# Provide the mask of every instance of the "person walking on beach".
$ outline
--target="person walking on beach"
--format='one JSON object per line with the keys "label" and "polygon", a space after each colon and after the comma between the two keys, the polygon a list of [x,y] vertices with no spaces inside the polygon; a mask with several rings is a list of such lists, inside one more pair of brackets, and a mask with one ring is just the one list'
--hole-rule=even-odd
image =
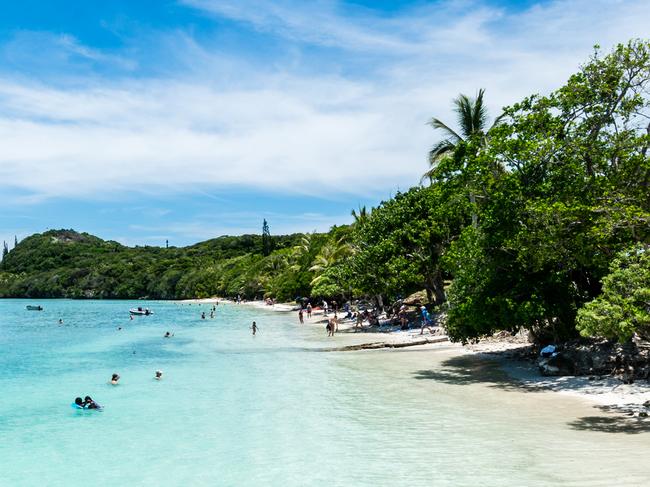
{"label": "person walking on beach", "polygon": [[422,320],[421,325],[421,330],[420,335],[423,335],[424,328],[427,328],[431,334],[435,334],[432,328],[432,321],[428,311],[427,310],[425,306],[420,306],[421,312],[421,316]]}
{"label": "person walking on beach", "polygon": [[312,312],[312,307],[310,303],[308,302],[306,309],[307,311],[307,317],[310,318],[311,318]]}
{"label": "person walking on beach", "polygon": [[303,311],[301,308],[298,313],[299,320],[300,324],[304,324]]}
{"label": "person walking on beach", "polygon": [[251,328],[252,331],[252,335],[255,336],[257,331],[258,331],[259,327],[257,326],[255,321],[253,321]]}
{"label": "person walking on beach", "polygon": [[328,320],[325,329],[326,327],[327,335],[328,337],[333,336],[333,327],[332,320]]}
{"label": "person walking on beach", "polygon": [[327,301],[323,300],[323,306],[324,316],[328,316],[328,305]]}

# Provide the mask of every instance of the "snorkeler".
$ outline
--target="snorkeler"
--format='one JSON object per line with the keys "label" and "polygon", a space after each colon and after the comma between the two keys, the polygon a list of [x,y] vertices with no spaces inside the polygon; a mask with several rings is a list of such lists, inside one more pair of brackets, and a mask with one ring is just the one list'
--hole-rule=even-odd
{"label": "snorkeler", "polygon": [[162,371],[160,370],[156,370],[155,373],[154,379],[159,380],[163,379],[162,378]]}
{"label": "snorkeler", "polygon": [[115,373],[113,373],[110,382],[110,384],[114,385],[118,385],[118,382],[120,378],[119,374]]}

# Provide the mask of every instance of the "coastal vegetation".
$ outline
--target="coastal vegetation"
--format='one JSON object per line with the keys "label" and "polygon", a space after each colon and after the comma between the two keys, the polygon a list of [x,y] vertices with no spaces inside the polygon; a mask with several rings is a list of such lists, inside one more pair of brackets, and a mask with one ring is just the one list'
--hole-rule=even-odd
{"label": "coastal vegetation", "polygon": [[457,130],[434,117],[430,125],[445,135],[429,152],[430,167],[421,184],[380,203],[376,208],[353,210],[354,224],[333,227],[329,232],[271,237],[266,220],[262,236],[222,237],[184,248],[128,247],[70,231],[52,231],[28,237],[7,253],[0,266],[0,297],[188,298],[214,295],[295,299],[302,296],[342,298],[361,297],[374,300],[379,307],[424,289],[430,305],[446,312],[446,329],[453,340],[468,341],[502,330],[528,330],[539,339],[567,340],[580,334],[625,340],[649,331],[650,219],[650,43],[636,39],[603,55],[597,47],[592,57],[561,88],[547,95],[532,95],[506,108],[490,124],[481,89],[474,99],[461,94],[454,102],[459,121]]}

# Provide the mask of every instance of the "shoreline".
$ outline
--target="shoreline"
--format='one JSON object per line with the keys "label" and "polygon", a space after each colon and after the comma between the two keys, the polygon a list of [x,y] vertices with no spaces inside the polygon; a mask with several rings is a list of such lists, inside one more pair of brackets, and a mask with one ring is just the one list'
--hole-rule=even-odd
{"label": "shoreline", "polygon": [[[333,339],[337,341],[336,346],[331,347],[328,351],[352,352],[383,351],[387,353],[409,350],[428,352],[436,352],[443,351],[460,362],[466,361],[468,366],[478,368],[486,364],[493,363],[508,376],[511,386],[525,392],[551,392],[581,400],[605,412],[622,414],[629,417],[630,421],[644,421],[650,413],[650,382],[636,382],[632,384],[625,384],[613,377],[561,376],[550,377],[540,375],[536,365],[528,361],[514,358],[518,352],[529,345],[520,341],[503,341],[487,340],[471,345],[464,345],[448,341],[447,337],[440,333],[432,335],[427,331],[421,336],[419,328],[413,328],[407,331],[372,329],[365,328],[355,329],[354,322],[343,321]],[[285,303],[278,303],[272,306],[260,301],[247,301],[240,304],[262,310],[296,314],[293,318],[298,326],[324,327],[327,321],[321,310],[315,310],[310,319],[304,314],[304,325],[299,325],[297,315],[298,306]],[[368,341],[361,343],[357,342],[360,337],[367,337]],[[196,300],[196,302],[212,302],[209,300]],[[484,377],[486,382],[490,382],[490,377]],[[218,299],[221,303],[230,301]],[[425,339],[429,343],[422,343]]]}

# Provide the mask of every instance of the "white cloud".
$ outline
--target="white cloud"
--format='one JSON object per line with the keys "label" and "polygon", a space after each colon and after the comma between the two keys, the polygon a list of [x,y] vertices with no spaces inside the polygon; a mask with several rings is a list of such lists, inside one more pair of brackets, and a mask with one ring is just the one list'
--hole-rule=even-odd
{"label": "white cloud", "polygon": [[[90,81],[78,80],[72,88],[7,73],[0,81],[0,187],[21,188],[31,200],[61,196],[89,198],[114,197],[125,191],[172,192],[231,186],[326,196],[345,193],[386,195],[389,191],[416,183],[425,168],[426,152],[437,137],[425,123],[432,115],[451,119],[450,100],[460,92],[471,93],[484,86],[493,113],[528,94],[557,87],[585,60],[596,41],[604,46],[646,34],[650,8],[649,2],[558,1],[541,4],[515,14],[474,2],[458,6],[443,4],[404,12],[390,18],[377,16],[366,10],[346,11],[335,3],[186,0],[191,5],[213,15],[224,16],[282,38],[292,46],[315,44],[331,49],[340,59],[321,72],[318,59],[299,57],[297,64],[285,65],[270,62],[262,66],[244,56],[233,63],[183,33],[178,33],[178,49],[187,53],[188,76],[181,73],[164,78],[94,78]],[[71,37],[58,38],[64,49],[95,62],[111,59],[98,50],[84,47]]]}

